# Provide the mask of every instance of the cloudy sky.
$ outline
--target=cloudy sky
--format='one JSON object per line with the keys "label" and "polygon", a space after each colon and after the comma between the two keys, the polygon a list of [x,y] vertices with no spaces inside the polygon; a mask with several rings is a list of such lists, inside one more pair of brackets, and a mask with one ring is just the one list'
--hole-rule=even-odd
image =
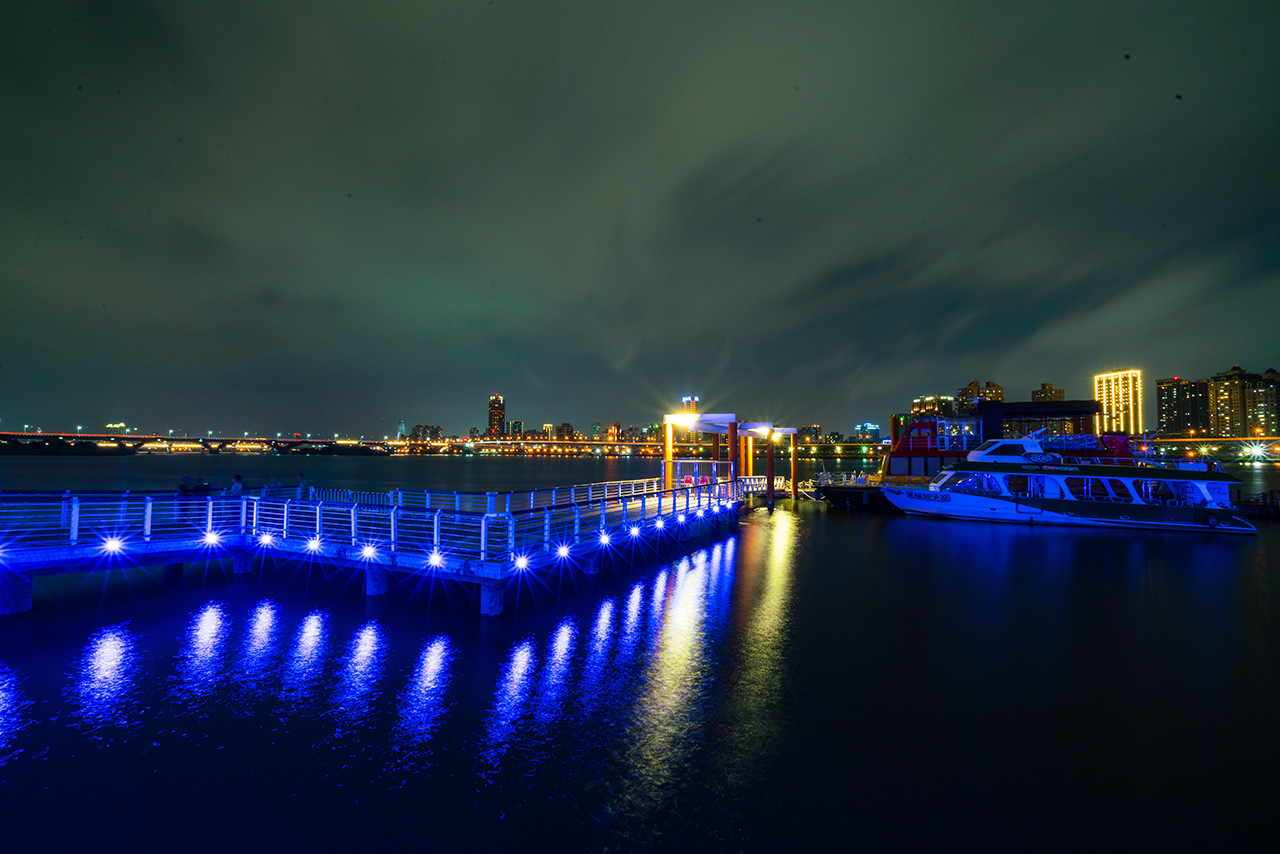
{"label": "cloudy sky", "polygon": [[1280,3],[1094,2],[580,2],[50,3],[9,7],[0,36],[0,429],[89,427],[120,420],[152,430],[393,432],[400,419],[461,432],[484,423],[488,394],[505,394],[510,418],[541,422],[651,423],[691,392],[710,410],[840,430],[908,408],[912,397],[993,379],[1019,400],[1044,381],[1088,399],[1095,371],[1138,366],[1148,379],[1280,366],[1275,309],[1280,292]]}

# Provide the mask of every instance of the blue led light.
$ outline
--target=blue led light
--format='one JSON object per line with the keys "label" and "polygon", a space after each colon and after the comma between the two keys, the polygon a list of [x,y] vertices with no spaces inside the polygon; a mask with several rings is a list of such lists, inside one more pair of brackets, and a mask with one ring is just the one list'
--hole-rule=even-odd
{"label": "blue led light", "polygon": [[263,533],[258,538],[258,542],[261,546],[268,547],[272,546],[274,543],[274,539],[272,535],[268,533]]}
{"label": "blue led light", "polygon": [[322,548],[321,540],[317,537],[312,537],[307,541],[306,546],[307,550],[311,552],[317,552]]}
{"label": "blue led light", "polygon": [[207,531],[203,537],[203,543],[207,546],[215,546],[219,544],[221,539],[219,534],[214,531]]}
{"label": "blue led light", "polygon": [[703,509],[699,508],[696,513],[697,518],[701,518],[705,515]]}
{"label": "blue led light", "polygon": [[610,535],[606,532],[602,532],[599,537],[599,541],[601,545],[606,545],[606,546],[610,544]]}
{"label": "blue led light", "polygon": [[569,556],[570,550],[568,545],[560,545],[557,550],[557,556],[560,558],[566,558]]}
{"label": "blue led light", "polygon": [[118,537],[108,537],[103,541],[102,546],[103,551],[108,554],[116,554],[123,550],[124,544],[122,540]]}
{"label": "blue led light", "polygon": [[677,523],[682,524],[686,522],[686,518],[685,514],[679,514],[677,518]]}
{"label": "blue led light", "polygon": [[629,533],[631,537],[638,537],[641,532],[639,526],[633,525],[629,527]]}
{"label": "blue led light", "polygon": [[377,557],[377,552],[374,546],[370,545],[365,545],[361,550],[361,556],[365,559],[371,559]]}
{"label": "blue led light", "polygon": [[655,522],[655,526],[657,529],[661,529],[665,527],[665,524],[663,519],[659,517]]}
{"label": "blue led light", "polygon": [[432,567],[440,567],[443,565],[444,561],[442,554],[441,554],[438,549],[432,551],[427,560],[428,565]]}
{"label": "blue led light", "polygon": [[514,562],[516,570],[524,570],[528,568],[529,564],[529,560],[527,556],[522,555],[517,557],[516,557]]}

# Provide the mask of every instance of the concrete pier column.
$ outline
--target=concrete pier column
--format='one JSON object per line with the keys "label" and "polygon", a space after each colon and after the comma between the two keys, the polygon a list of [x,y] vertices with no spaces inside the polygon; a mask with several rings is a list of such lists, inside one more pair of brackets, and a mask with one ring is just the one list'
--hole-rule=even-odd
{"label": "concrete pier column", "polygon": [[365,568],[365,592],[367,596],[377,596],[385,594],[388,589],[388,574],[384,568],[375,564],[368,564]]}
{"label": "concrete pier column", "polygon": [[674,443],[674,425],[669,422],[664,424],[664,451],[663,460],[664,482],[664,491],[674,488],[675,484]]}
{"label": "concrete pier column", "polygon": [[232,558],[233,570],[233,574],[238,575],[250,573],[252,570],[252,558],[249,552],[235,552]]}
{"label": "concrete pier column", "polygon": [[481,606],[481,616],[499,616],[503,610],[503,586],[501,581],[495,580],[485,580],[480,582]]}
{"label": "concrete pier column", "polygon": [[775,502],[774,473],[774,458],[775,436],[771,432],[767,439],[766,486],[766,498],[767,506],[772,509]]}
{"label": "concrete pier column", "polygon": [[5,568],[0,568],[0,614],[15,614],[29,612],[32,608],[32,595],[33,585],[29,576],[16,570]]}
{"label": "concrete pier column", "polygon": [[740,455],[738,451],[738,447],[737,422],[730,422],[727,427],[726,446],[726,454],[729,461],[732,465],[731,480],[735,480],[741,474],[740,469]]}
{"label": "concrete pier column", "polygon": [[797,444],[796,433],[790,434],[790,479],[792,486],[792,497],[793,501],[799,499],[798,481]]}

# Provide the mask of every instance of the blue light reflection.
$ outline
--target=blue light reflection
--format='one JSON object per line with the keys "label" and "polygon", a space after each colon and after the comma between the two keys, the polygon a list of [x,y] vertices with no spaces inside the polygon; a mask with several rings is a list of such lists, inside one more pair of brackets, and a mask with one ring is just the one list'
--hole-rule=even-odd
{"label": "blue light reflection", "polygon": [[370,621],[354,634],[349,644],[347,657],[340,670],[337,688],[334,698],[334,711],[340,722],[350,725],[362,721],[369,715],[378,696],[385,653],[385,644],[382,629],[376,622]]}
{"label": "blue light reflection", "polygon": [[177,670],[178,682],[174,694],[179,697],[190,699],[201,697],[213,691],[221,678],[224,666],[224,646],[231,625],[220,603],[211,602],[195,615],[188,627],[183,647],[179,654]]}
{"label": "blue light reflection", "polygon": [[566,618],[557,627],[549,643],[547,659],[542,672],[536,709],[537,718],[544,723],[550,723],[559,717],[564,696],[567,688],[577,629],[572,618]]}
{"label": "blue light reflection", "polygon": [[249,626],[243,642],[239,664],[241,688],[250,696],[259,696],[265,693],[264,684],[272,673],[272,663],[276,657],[279,635],[276,603],[264,599],[252,611],[249,618]]}
{"label": "blue light reflection", "polygon": [[525,640],[514,648],[502,671],[496,688],[493,705],[486,720],[487,745],[480,756],[493,768],[498,766],[515,731],[517,722],[523,711],[535,667],[534,643],[530,640]]}
{"label": "blue light reflection", "polygon": [[31,703],[23,700],[17,675],[0,663],[0,766],[4,765],[9,755],[5,751],[20,730],[26,725],[25,710]]}
{"label": "blue light reflection", "polygon": [[138,666],[137,644],[134,635],[122,626],[110,626],[97,630],[87,643],[78,666],[74,688],[79,707],[76,714],[93,728],[106,725],[127,726],[136,721],[137,703],[135,696]]}
{"label": "blue light reflection", "polygon": [[445,637],[437,637],[428,643],[424,648],[417,665],[399,699],[399,737],[418,744],[428,741],[442,721],[447,710],[445,699],[450,680],[449,664],[454,654],[453,647]]}
{"label": "blue light reflection", "polygon": [[324,664],[324,655],[327,645],[326,614],[318,611],[309,614],[300,624],[285,668],[282,686],[285,697],[296,704],[308,698],[312,695],[323,672]]}

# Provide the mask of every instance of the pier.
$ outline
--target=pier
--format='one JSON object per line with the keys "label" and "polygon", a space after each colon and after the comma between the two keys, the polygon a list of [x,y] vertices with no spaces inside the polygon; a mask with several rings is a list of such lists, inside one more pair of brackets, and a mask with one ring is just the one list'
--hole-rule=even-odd
{"label": "pier", "polygon": [[518,575],[571,567],[595,575],[607,557],[630,560],[664,547],[695,544],[736,525],[740,506],[757,491],[772,491],[773,482],[733,478],[733,464],[679,461],[677,486],[666,487],[661,479],[643,479],[507,493],[471,493],[398,490],[386,493],[351,493],[345,490],[310,490],[302,500],[290,493],[235,496],[174,494],[8,495],[0,497],[0,615],[31,610],[33,577],[154,565],[178,568],[197,561],[229,561],[236,574],[248,573],[265,559],[316,563],[363,573],[366,596],[385,594],[391,575],[414,575],[479,585],[481,614],[501,614],[505,585]]}

